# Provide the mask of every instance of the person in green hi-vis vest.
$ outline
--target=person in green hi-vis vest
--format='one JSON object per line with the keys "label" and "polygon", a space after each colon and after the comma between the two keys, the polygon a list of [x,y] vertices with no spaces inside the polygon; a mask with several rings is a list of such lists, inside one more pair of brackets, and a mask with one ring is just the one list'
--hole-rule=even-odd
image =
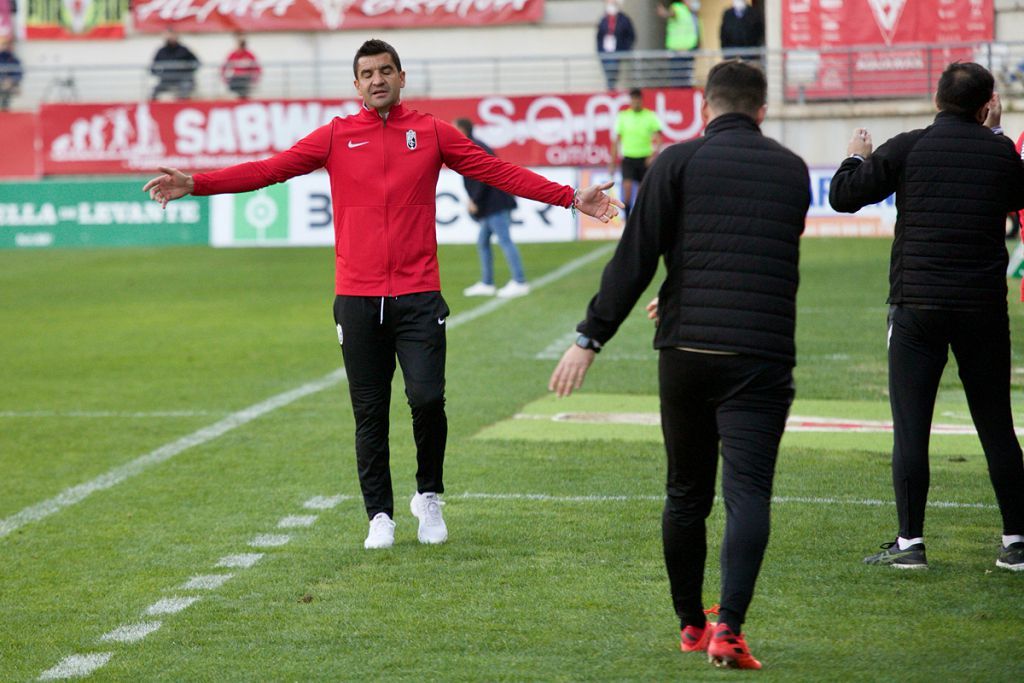
{"label": "person in green hi-vis vest", "polygon": [[694,58],[691,53],[699,48],[702,32],[699,16],[700,0],[666,0],[667,4],[657,4],[657,14],[666,21],[665,49],[677,53],[669,58],[668,75],[668,86],[673,87],[689,87],[693,85],[693,72]]}

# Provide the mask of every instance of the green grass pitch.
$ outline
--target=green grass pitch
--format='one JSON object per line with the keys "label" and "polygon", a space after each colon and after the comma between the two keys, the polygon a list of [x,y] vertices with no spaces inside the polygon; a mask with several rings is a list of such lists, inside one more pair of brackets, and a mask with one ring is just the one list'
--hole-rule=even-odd
{"label": "green grass pitch", "polygon": [[[407,503],[414,487],[414,452],[400,374],[395,383],[391,440],[398,540],[392,551],[363,551],[366,528],[354,466],[352,417],[345,384],[335,378],[322,391],[308,388],[342,365],[331,314],[333,254],[325,249],[220,250],[189,248],[0,252],[0,681],[28,681],[87,669],[99,660],[91,681],[628,681],[721,680],[750,673],[714,671],[702,656],[681,654],[659,545],[664,459],[657,426],[559,423],[547,419],[556,412],[650,412],[656,409],[656,362],[650,325],[639,306],[595,364],[580,395],[558,402],[546,391],[548,377],[597,285],[606,254],[544,283],[543,277],[606,245],[556,244],[521,246],[534,293],[499,306],[460,296],[479,273],[473,246],[442,247],[442,279],[451,309],[447,393],[450,430],[446,472],[449,543],[420,547]],[[859,562],[895,532],[887,434],[792,433],[783,442],[776,482],[772,540],[745,629],[766,681],[1020,681],[1024,675],[1024,576],[994,568],[1001,525],[976,436],[934,436],[931,501],[956,505],[928,509],[929,572],[909,574]],[[877,420],[888,418],[885,346],[888,241],[806,239],[802,248],[796,415]],[[969,420],[952,359],[943,381],[936,421],[959,425]],[[1023,406],[1024,309],[1011,291],[1015,405]],[[309,392],[256,414],[243,411],[300,387]],[[710,557],[717,557],[723,517],[717,505],[709,528]],[[718,562],[711,561],[704,586],[707,603],[717,600]],[[75,486],[91,483],[90,493],[73,502]]]}

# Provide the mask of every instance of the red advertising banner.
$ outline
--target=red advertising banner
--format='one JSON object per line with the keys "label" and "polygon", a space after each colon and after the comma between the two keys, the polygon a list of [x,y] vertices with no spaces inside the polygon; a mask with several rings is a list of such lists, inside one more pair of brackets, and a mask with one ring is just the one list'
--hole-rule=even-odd
{"label": "red advertising banner", "polygon": [[974,48],[961,44],[992,41],[994,32],[994,0],[783,0],[783,45],[786,57],[785,73],[787,98],[827,99],[832,98],[905,96],[932,92],[938,76],[948,63],[956,60],[971,61],[976,59]]}
{"label": "red advertising banner", "polygon": [[[295,101],[196,102],[117,104],[48,104],[40,108],[42,164],[44,174],[110,174],[148,172],[163,164],[195,172],[260,159],[289,148],[293,143],[335,116],[346,116],[360,111],[360,100],[301,100]],[[475,122],[475,134],[505,159],[521,165],[548,166],[595,166],[608,165],[610,133],[617,112],[628,105],[628,94],[592,94],[417,100],[405,100],[406,105],[450,121],[463,116]],[[690,89],[651,89],[644,90],[645,104],[659,116],[667,143],[685,140],[698,136],[703,128],[699,115],[701,92]]]}
{"label": "red advertising banner", "polygon": [[14,29],[12,21],[11,0],[0,0],[0,39],[12,37],[14,33]]}
{"label": "red advertising banner", "polygon": [[39,178],[38,162],[35,145],[38,135],[38,119],[35,113],[0,112],[0,151],[0,178]]}
{"label": "red advertising banner", "polygon": [[123,38],[125,34],[124,22],[128,11],[128,0],[23,0],[23,7],[27,6],[25,29],[26,38],[33,39],[116,39]]}
{"label": "red advertising banner", "polygon": [[184,32],[264,31],[302,31],[347,29],[412,28],[538,22],[543,18],[545,0],[136,0],[132,5],[134,27],[140,32],[162,32],[169,24]]}

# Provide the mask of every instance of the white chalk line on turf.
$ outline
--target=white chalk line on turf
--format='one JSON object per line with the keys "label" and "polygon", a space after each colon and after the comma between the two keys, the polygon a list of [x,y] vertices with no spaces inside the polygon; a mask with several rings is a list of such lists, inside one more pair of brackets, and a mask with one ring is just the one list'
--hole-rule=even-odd
{"label": "white chalk line on turf", "polygon": [[[73,654],[40,675],[40,680],[58,680],[85,677],[102,667],[110,660],[114,653]],[[123,625],[101,636],[98,642],[127,645],[138,643],[162,627],[162,621],[148,620]],[[197,596],[178,596],[158,600],[143,611],[144,616],[172,615],[182,611],[202,599]],[[178,588],[185,590],[199,590],[210,591],[220,587],[235,574],[199,574]],[[316,496],[305,501],[302,507],[329,510],[352,497],[347,495]],[[218,561],[217,566],[225,566],[225,559],[229,560],[230,566],[250,568],[263,554],[229,556]],[[317,516],[285,516],[285,520],[294,519],[313,520],[302,526],[309,526],[316,521]]]}
{"label": "white chalk line on turf", "polygon": [[77,654],[67,657],[55,666],[40,675],[39,680],[59,680],[71,678],[78,678],[87,676],[107,663],[114,654],[110,652],[81,655]]}
{"label": "white chalk line on turf", "polygon": [[[83,500],[93,493],[110,488],[193,447],[207,443],[270,412],[286,406],[300,399],[332,387],[346,380],[345,369],[341,368],[315,380],[234,413],[215,423],[158,448],[123,465],[116,467],[89,481],[66,489],[56,496],[26,508],[0,521],[0,539],[24,526],[43,519]],[[565,264],[533,281],[532,288],[539,289],[608,254],[615,245],[605,245]],[[494,299],[477,307],[451,317],[447,321],[447,329],[454,329],[516,300],[514,299]]]}
{"label": "white chalk line on turf", "polygon": [[[446,495],[449,500],[531,501],[561,503],[645,502],[659,502],[664,500],[664,496],[652,495],[557,495],[530,493],[483,493],[465,492]],[[896,503],[891,500],[825,497],[773,496],[772,504],[801,504],[834,506],[843,505],[873,507],[892,506]],[[998,506],[994,504],[957,502],[951,501],[930,501],[926,504],[931,508],[976,509],[988,509],[997,510]],[[720,497],[716,495],[715,500],[719,501]]]}

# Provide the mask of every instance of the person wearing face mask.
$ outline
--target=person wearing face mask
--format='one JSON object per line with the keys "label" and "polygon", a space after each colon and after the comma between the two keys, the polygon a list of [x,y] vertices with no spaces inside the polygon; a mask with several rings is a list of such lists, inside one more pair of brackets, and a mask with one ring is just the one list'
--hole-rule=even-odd
{"label": "person wearing face mask", "polygon": [[699,49],[703,31],[700,23],[699,14],[701,5],[700,0],[667,0],[667,5],[656,5],[658,15],[666,21],[665,49],[674,53],[669,59],[667,84],[671,87],[690,87],[693,83],[694,52]]}
{"label": "person wearing face mask", "polygon": [[635,39],[635,30],[630,17],[621,11],[618,0],[608,0],[605,6],[605,12],[598,24],[597,33],[597,51],[602,63],[605,74],[608,90],[614,90],[618,80],[624,54],[632,50]]}
{"label": "person wearing face mask", "polygon": [[732,5],[724,11],[720,29],[720,41],[724,58],[736,57],[751,60],[754,56],[752,49],[764,46],[764,20],[760,10],[749,5],[746,0],[733,0]]}

